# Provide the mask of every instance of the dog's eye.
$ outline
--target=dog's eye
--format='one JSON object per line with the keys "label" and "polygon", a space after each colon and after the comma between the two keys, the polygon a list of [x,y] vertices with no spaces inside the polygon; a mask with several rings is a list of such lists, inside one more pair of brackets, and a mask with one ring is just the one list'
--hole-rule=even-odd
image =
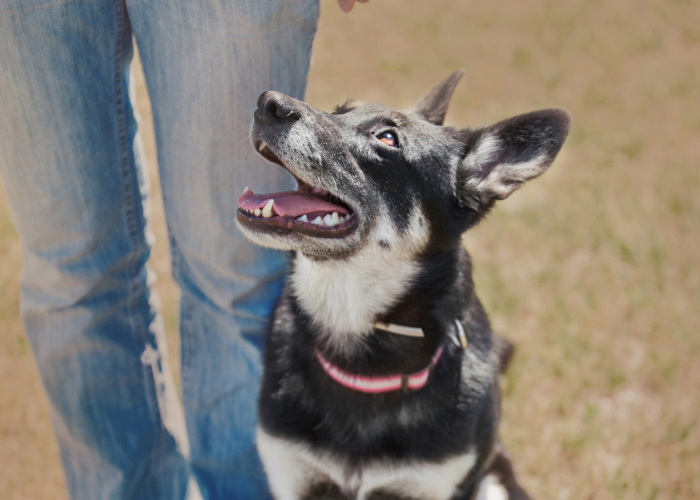
{"label": "dog's eye", "polygon": [[381,133],[376,136],[380,141],[392,147],[399,148],[398,138],[395,133],[390,131],[386,131]]}

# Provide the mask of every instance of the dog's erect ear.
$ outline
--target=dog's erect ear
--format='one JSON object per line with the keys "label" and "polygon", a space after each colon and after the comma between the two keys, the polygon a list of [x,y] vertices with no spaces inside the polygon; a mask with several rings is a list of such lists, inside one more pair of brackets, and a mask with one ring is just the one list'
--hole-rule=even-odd
{"label": "dog's erect ear", "polygon": [[415,107],[414,111],[428,121],[436,125],[442,125],[446,114],[449,102],[456,86],[464,73],[464,69],[459,69],[435,87],[422,98]]}
{"label": "dog's erect ear", "polygon": [[466,132],[466,155],[460,165],[457,175],[457,194],[459,206],[478,211],[490,208],[494,201],[504,199],[521,186],[525,182],[542,174],[553,161],[567,137],[570,125],[570,116],[567,111],[556,109],[548,109],[517,116],[483,129]]}

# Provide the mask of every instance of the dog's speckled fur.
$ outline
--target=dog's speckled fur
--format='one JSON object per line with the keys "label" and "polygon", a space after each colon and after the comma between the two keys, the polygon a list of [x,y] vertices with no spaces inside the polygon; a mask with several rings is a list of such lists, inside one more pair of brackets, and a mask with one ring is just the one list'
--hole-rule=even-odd
{"label": "dog's speckled fur", "polygon": [[[510,461],[498,443],[499,397],[497,378],[500,363],[508,360],[512,350],[493,335],[487,317],[474,291],[470,258],[461,245],[461,234],[478,223],[495,203],[547,169],[562,146],[569,129],[569,114],[556,109],[525,114],[479,130],[442,127],[449,99],[462,73],[458,71],[430,92],[412,111],[398,111],[381,105],[349,102],[330,115],[275,91],[262,94],[252,130],[253,142],[266,142],[272,158],[306,184],[321,187],[351,208],[355,217],[353,230],[339,238],[324,238],[251,224],[239,215],[240,226],[250,239],[267,246],[296,252],[287,286],[274,315],[265,358],[265,374],[261,395],[258,446],[277,500],[351,499],[374,500],[484,500],[529,498],[517,483]],[[413,372],[425,366],[441,344],[446,348],[428,384],[418,391],[365,394],[341,386],[326,375],[314,356],[316,348],[344,371],[372,376]],[[407,338],[372,328],[375,321],[421,327],[425,338]],[[455,345],[454,319],[462,321],[470,344],[465,351]],[[397,148],[379,141],[377,137],[388,130],[398,138]]]}

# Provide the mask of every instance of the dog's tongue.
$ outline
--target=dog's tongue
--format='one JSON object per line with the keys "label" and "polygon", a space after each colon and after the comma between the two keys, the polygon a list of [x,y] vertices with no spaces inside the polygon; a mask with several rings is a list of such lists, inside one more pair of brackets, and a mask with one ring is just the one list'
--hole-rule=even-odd
{"label": "dog's tongue", "polygon": [[247,210],[262,209],[270,199],[273,199],[273,208],[276,214],[284,216],[299,216],[316,212],[338,212],[339,216],[349,214],[349,210],[343,207],[332,203],[310,193],[303,193],[299,191],[288,191],[265,194],[254,194],[252,190],[248,190],[237,200],[239,207]]}

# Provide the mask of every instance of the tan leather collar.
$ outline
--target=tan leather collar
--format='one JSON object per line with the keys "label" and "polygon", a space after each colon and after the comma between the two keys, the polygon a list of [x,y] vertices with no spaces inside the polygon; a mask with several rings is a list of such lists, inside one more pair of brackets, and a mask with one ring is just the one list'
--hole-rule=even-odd
{"label": "tan leather collar", "polygon": [[[422,329],[417,327],[411,327],[389,323],[376,322],[374,325],[375,328],[392,333],[407,336],[420,338],[424,337],[424,333]],[[457,330],[457,338],[462,349],[466,349],[468,345],[468,342],[462,322],[455,318],[455,322]]]}

